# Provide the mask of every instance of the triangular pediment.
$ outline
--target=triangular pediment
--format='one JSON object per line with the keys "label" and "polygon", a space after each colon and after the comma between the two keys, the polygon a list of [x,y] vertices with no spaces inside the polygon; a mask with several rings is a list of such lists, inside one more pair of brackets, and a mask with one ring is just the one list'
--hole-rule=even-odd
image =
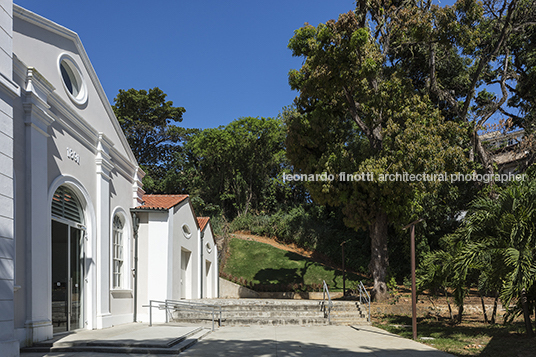
{"label": "triangular pediment", "polygon": [[[19,6],[13,5],[13,49],[14,57],[18,62],[14,64],[15,78],[18,70],[24,81],[24,71],[28,68],[35,69],[46,82],[51,91],[46,97],[46,101],[50,108],[51,113],[68,118],[70,124],[75,123],[84,133],[86,140],[97,146],[99,133],[103,133],[108,139],[112,145],[112,150],[115,155],[120,157],[123,165],[127,165],[132,168],[137,166],[137,162],[116,118],[102,86],[77,33]],[[72,83],[66,82],[65,77],[71,68],[79,71],[79,79],[85,85],[86,97],[79,100],[71,94],[72,88]],[[68,63],[72,68],[67,67],[61,63]]]}

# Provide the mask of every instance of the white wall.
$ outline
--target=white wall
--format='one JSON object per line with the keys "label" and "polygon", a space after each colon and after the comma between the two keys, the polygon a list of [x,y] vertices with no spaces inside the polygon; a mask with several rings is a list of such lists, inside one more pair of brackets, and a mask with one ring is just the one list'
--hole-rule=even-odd
{"label": "white wall", "polygon": [[[148,229],[146,238],[147,242],[147,297],[143,304],[149,304],[149,300],[155,300],[162,301],[171,297],[168,296],[169,288],[168,280],[170,273],[168,254],[169,254],[169,243],[168,224],[169,212],[159,212],[149,213]],[[157,321],[161,322],[165,320],[165,313],[153,308],[153,322]]]}
{"label": "white wall", "polygon": [[[174,254],[174,266],[173,271],[180,274],[181,264],[181,249],[191,253],[188,265],[187,277],[186,293],[178,296],[183,296],[188,299],[200,298],[201,261],[199,248],[200,242],[197,221],[188,198],[175,207],[173,217],[174,222],[173,227],[173,235],[176,248]],[[188,225],[191,233],[190,237],[186,236],[183,231],[183,224]]]}
{"label": "white wall", "polygon": [[17,94],[18,88],[12,82],[12,1],[0,0],[0,75],[0,132],[0,349],[3,357],[19,356],[19,342],[15,339],[14,328],[14,260],[15,254],[14,231],[14,206],[13,147],[13,112],[12,105],[13,99]]}
{"label": "white wall", "polygon": [[[203,259],[205,263],[203,267],[203,298],[217,298],[219,293],[218,284],[218,278],[219,274],[218,269],[218,253],[211,227],[210,220],[204,229],[203,244]],[[207,273],[207,262],[210,262],[210,268]]]}

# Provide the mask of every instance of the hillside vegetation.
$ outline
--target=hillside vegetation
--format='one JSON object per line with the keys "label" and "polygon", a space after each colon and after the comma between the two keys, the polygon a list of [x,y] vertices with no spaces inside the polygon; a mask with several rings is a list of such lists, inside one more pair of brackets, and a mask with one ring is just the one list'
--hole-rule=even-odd
{"label": "hillside vegetation", "polygon": [[[235,238],[231,238],[229,249],[229,255],[223,268],[222,275],[235,280],[244,285],[252,287],[257,290],[266,290],[275,291],[279,289],[290,290],[320,290],[323,279],[328,284],[330,291],[343,291],[343,275],[342,271],[329,267],[312,259],[296,253],[276,248],[268,244]],[[363,278],[356,275],[357,274],[346,274],[346,287],[350,288]]]}

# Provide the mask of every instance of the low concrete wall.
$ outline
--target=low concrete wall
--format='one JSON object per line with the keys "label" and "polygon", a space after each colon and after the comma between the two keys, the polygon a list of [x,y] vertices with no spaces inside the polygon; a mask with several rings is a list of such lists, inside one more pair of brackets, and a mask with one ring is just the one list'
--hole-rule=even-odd
{"label": "low concrete wall", "polygon": [[219,278],[219,298],[259,298],[259,294],[252,290],[222,278]]}
{"label": "low concrete wall", "polygon": [[[228,298],[250,298],[273,299],[295,299],[318,300],[323,300],[323,292],[257,292],[222,278],[219,278],[219,298],[225,299]],[[331,299],[337,299],[343,297],[343,292],[331,292],[330,295]]]}
{"label": "low concrete wall", "polygon": [[[371,313],[373,316],[384,315],[404,315],[411,316],[412,312],[411,304],[390,304],[371,302]],[[428,304],[417,304],[417,316],[422,317],[431,315],[434,316],[442,316],[446,317],[449,316],[448,305],[437,305],[433,306]],[[482,315],[482,306],[464,304],[464,315],[475,315],[479,314]],[[499,302],[497,310],[497,316],[501,316],[506,311]],[[492,315],[493,305],[486,305],[486,311],[488,318]],[[455,304],[451,304],[452,314],[456,315],[458,311],[458,307]]]}
{"label": "low concrete wall", "polygon": [[[323,300],[323,292],[258,292],[260,298],[275,299],[297,299],[318,300]],[[343,297],[343,292],[331,292],[330,295],[331,299],[335,299]]]}

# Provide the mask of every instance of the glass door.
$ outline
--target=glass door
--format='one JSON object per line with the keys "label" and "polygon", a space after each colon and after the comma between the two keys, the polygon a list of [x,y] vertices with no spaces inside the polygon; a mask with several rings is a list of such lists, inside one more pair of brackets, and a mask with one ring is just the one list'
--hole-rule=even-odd
{"label": "glass door", "polygon": [[84,259],[83,254],[84,250],[83,241],[84,236],[83,231],[71,225],[53,220],[52,223],[52,313],[53,333],[57,333],[69,331],[83,327],[83,284],[84,274],[83,263]]}
{"label": "glass door", "polygon": [[70,299],[69,304],[70,312],[70,319],[69,330],[71,330],[83,328],[82,321],[82,314],[83,308],[82,304],[83,268],[83,233],[81,230],[74,227],[70,227],[70,290],[69,295]]}

